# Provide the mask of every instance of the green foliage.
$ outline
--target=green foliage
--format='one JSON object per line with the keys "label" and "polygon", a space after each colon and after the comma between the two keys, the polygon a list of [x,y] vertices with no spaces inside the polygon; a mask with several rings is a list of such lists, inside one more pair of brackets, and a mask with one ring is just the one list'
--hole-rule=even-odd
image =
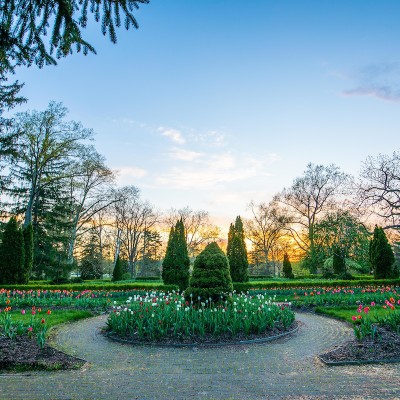
{"label": "green foliage", "polygon": [[219,301],[233,291],[232,281],[229,269],[229,263],[227,257],[219,247],[217,243],[213,242],[206,246],[206,247],[197,257],[194,263],[193,272],[190,282],[190,286],[185,292],[185,297],[197,302],[198,300],[203,301],[210,299],[213,301]]}
{"label": "green foliage", "polygon": [[12,217],[5,226],[5,227],[2,237],[2,241],[0,245],[0,284],[20,284],[24,283],[24,268],[25,258],[24,239],[22,231],[19,227],[16,219]]}
{"label": "green foliage", "polygon": [[346,272],[346,266],[345,259],[337,245],[333,248],[332,265],[333,269],[333,273],[337,275],[340,275]]}
{"label": "green foliage", "polygon": [[389,243],[385,233],[381,227],[375,226],[373,237],[370,247],[370,260],[371,266],[374,272],[375,279],[384,279],[393,277],[394,267],[394,262],[395,260],[393,251]]}
{"label": "green foliage", "polygon": [[96,259],[87,257],[85,257],[81,262],[80,267],[81,275],[81,279],[86,280],[94,279],[98,279],[102,277],[103,272],[101,264],[101,260]]}
{"label": "green foliage", "polygon": [[285,253],[284,256],[283,265],[283,269],[282,269],[284,277],[287,278],[293,279],[294,277],[294,275],[292,271],[292,267],[287,253]]}
{"label": "green foliage", "polygon": [[33,265],[34,244],[33,237],[33,228],[31,223],[25,228],[23,229],[24,247],[24,253],[25,253],[23,274],[22,278],[21,283],[26,284],[28,283],[31,273]]}
{"label": "green foliage", "polygon": [[146,4],[150,0],[44,0],[8,0],[0,2],[0,117],[3,107],[10,108],[26,100],[17,96],[22,85],[17,82],[8,86],[3,83],[7,81],[6,74],[14,74],[16,66],[24,65],[28,66],[35,64],[39,66],[56,64],[55,58],[65,57],[71,53],[74,46],[77,52],[83,51],[85,55],[89,52],[96,53],[94,48],[82,37],[82,30],[87,27],[88,19],[93,23],[101,21],[101,29],[103,36],[107,34],[112,42],[116,43],[116,29],[123,24],[127,30],[131,27],[138,28],[138,24],[132,13],[133,9],[138,9],[140,4]]}
{"label": "green foliage", "polygon": [[189,272],[190,260],[188,254],[184,225],[181,218],[176,224],[174,229],[172,226],[170,233],[165,257],[162,264],[162,278],[165,284],[177,284],[182,292],[184,290],[189,286]]}
{"label": "green foliage", "polygon": [[[348,264],[347,260],[351,260],[357,263],[361,267],[360,272],[369,272],[368,257],[368,250],[370,238],[370,234],[361,222],[347,211],[340,210],[335,212],[328,213],[324,218],[315,225],[314,230],[314,240],[315,246],[323,255],[324,259],[336,254],[335,259],[336,270],[335,274],[341,274],[346,268]],[[343,262],[346,258],[346,263]]]}
{"label": "green foliage", "polygon": [[81,278],[84,280],[97,279],[101,278],[103,274],[103,262],[99,248],[99,244],[97,243],[97,239],[96,235],[91,234],[89,238],[89,242],[84,246],[83,251],[83,256],[80,265]]}
{"label": "green foliage", "polygon": [[311,274],[317,274],[318,270],[322,269],[324,257],[324,253],[317,247],[315,247],[307,253],[305,258],[302,260],[301,264],[301,268],[307,270],[309,270]]}
{"label": "green foliage", "polygon": [[278,282],[274,281],[254,282],[238,283],[233,284],[234,289],[238,292],[246,292],[253,289],[288,288],[300,288],[333,287],[352,286],[356,285],[362,287],[367,287],[373,285],[378,285],[382,286],[389,285],[400,285],[400,279],[387,279],[375,280],[366,278],[368,279],[346,280],[317,280],[317,279],[309,281],[299,280]]}
{"label": "green foliage", "polygon": [[123,273],[122,264],[119,256],[118,254],[113,272],[113,276],[112,278],[113,282],[119,281],[123,279]]}
{"label": "green foliage", "polygon": [[[107,322],[108,330],[122,337],[154,341],[173,339],[178,342],[197,343],[201,342],[210,343],[210,339],[217,343],[220,336],[225,342],[228,337],[237,341],[238,337],[248,337],[252,334],[261,334],[274,329],[285,330],[289,329],[295,320],[294,312],[289,307],[281,307],[269,301],[263,296],[254,298],[244,295],[233,295],[232,302],[216,305],[206,300],[197,304],[182,304],[181,297],[170,293],[165,297],[153,292],[142,296],[138,299],[129,299],[125,308],[115,313],[111,313]],[[152,312],[147,312],[150,307]]]}
{"label": "green foliage", "polygon": [[243,224],[239,215],[235,220],[235,225],[231,224],[228,235],[227,255],[229,262],[230,272],[233,282],[246,282],[249,280],[247,251],[244,236]]}
{"label": "green foliage", "polygon": [[34,284],[22,285],[13,284],[7,285],[2,285],[2,288],[13,290],[34,290],[36,289],[53,291],[56,290],[75,290],[77,291],[88,290],[122,291],[146,290],[158,290],[166,292],[169,291],[178,291],[178,285],[166,285],[157,283],[147,282],[123,283],[110,283],[110,282],[102,284],[97,283],[89,284],[84,282],[83,284],[71,284],[73,283],[55,285],[45,284]]}

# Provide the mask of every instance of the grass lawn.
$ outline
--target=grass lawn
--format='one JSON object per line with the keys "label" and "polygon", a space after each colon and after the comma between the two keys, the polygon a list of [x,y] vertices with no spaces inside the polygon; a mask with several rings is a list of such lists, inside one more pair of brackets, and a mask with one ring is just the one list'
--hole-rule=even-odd
{"label": "grass lawn", "polygon": [[[348,322],[353,323],[352,317],[360,315],[360,314],[364,316],[364,312],[360,313],[357,312],[357,307],[351,306],[329,307],[331,306],[321,307],[315,307],[315,312],[321,314],[342,320]],[[384,309],[380,306],[376,306],[374,307],[370,307],[370,310],[368,314],[372,322],[376,321],[376,317],[383,317],[391,312],[390,310]]]}
{"label": "grass lawn", "polygon": [[[62,310],[52,309],[50,315],[47,314],[47,309],[40,312],[40,313],[36,312],[36,319],[45,319],[48,327],[51,327],[63,323],[71,321],[75,321],[93,316],[93,313],[85,310]],[[19,311],[15,311],[11,312],[12,320],[16,322],[21,322],[28,325],[31,319],[31,310],[26,310],[26,314],[24,315]]]}

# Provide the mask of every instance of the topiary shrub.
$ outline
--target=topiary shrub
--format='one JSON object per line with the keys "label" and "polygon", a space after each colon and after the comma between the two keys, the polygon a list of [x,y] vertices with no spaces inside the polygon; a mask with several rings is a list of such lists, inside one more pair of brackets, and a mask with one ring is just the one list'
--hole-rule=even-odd
{"label": "topiary shrub", "polygon": [[194,263],[193,272],[190,282],[189,287],[185,292],[185,296],[188,300],[191,299],[195,302],[200,301],[205,301],[211,299],[211,301],[216,302],[226,298],[228,294],[233,291],[232,279],[231,279],[228,260],[225,254],[219,247],[217,243],[213,242],[208,245],[197,257]]}
{"label": "topiary shrub", "polygon": [[112,281],[114,282],[119,281],[123,279],[123,270],[121,261],[119,255],[118,255],[116,260],[115,265],[113,272]]}
{"label": "topiary shrub", "polygon": [[374,279],[386,279],[392,277],[395,259],[393,251],[389,243],[383,228],[376,226],[375,227],[372,240],[370,243],[370,261],[374,274]]}
{"label": "topiary shrub", "polygon": [[188,254],[184,225],[181,218],[174,227],[171,228],[165,256],[162,265],[162,277],[164,284],[178,284],[181,291],[185,290],[188,286],[190,273],[189,274],[190,260]]}
{"label": "topiary shrub", "polygon": [[229,263],[231,277],[234,282],[248,282],[249,280],[247,251],[244,234],[242,219],[238,216],[235,221],[235,225],[231,224],[228,236],[227,255]]}
{"label": "topiary shrub", "polygon": [[287,253],[285,253],[284,256],[282,271],[285,278],[294,279],[294,275],[292,271],[292,267]]}

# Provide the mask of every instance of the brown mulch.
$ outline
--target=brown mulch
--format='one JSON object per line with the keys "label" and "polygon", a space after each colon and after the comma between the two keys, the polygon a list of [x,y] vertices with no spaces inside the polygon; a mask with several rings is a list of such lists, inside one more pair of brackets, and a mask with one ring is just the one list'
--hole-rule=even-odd
{"label": "brown mulch", "polygon": [[77,369],[83,366],[86,362],[78,358],[66,354],[46,344],[43,349],[40,349],[35,339],[31,339],[27,336],[18,336],[13,340],[4,336],[0,336],[0,371],[9,370],[13,371],[30,370],[58,370]]}
{"label": "brown mulch", "polygon": [[321,355],[322,360],[331,363],[362,363],[366,362],[370,363],[375,362],[400,362],[400,335],[388,330],[384,328],[378,328],[377,335],[374,340],[370,337],[366,337],[360,341],[356,340],[352,340]]}
{"label": "brown mulch", "polygon": [[171,336],[158,340],[144,339],[140,338],[136,335],[121,338],[120,336],[112,332],[103,331],[104,335],[112,339],[136,345],[175,346],[216,346],[240,344],[241,341],[247,341],[265,339],[271,339],[282,334],[295,330],[299,326],[296,320],[286,330],[278,324],[276,324],[273,330],[269,330],[263,333],[246,335],[243,332],[234,337],[231,335],[227,334],[216,337],[210,334],[206,334],[201,337],[177,337]]}

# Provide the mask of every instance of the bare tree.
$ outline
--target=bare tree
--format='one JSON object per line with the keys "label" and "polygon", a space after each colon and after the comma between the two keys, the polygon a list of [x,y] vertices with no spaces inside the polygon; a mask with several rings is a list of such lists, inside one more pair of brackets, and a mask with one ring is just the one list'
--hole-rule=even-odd
{"label": "bare tree", "polygon": [[132,277],[136,277],[136,264],[144,235],[159,221],[159,214],[154,209],[152,205],[146,201],[140,199],[140,190],[134,186],[127,186],[115,191],[115,195],[120,199],[113,204],[116,227],[119,235],[119,239],[121,244],[124,248],[128,257],[129,269]]}
{"label": "bare tree", "polygon": [[385,224],[384,229],[393,229],[400,230],[400,151],[395,151],[391,156],[380,154],[375,157],[370,156],[362,163],[362,167],[360,175],[361,179],[358,188],[358,193],[361,205],[367,206],[372,208],[373,212],[383,220]]}
{"label": "bare tree", "polygon": [[313,253],[314,245],[314,226],[320,217],[326,212],[335,208],[338,202],[338,196],[343,193],[344,186],[350,177],[341,171],[334,163],[327,166],[321,165],[315,165],[310,163],[302,176],[295,179],[291,187],[285,189],[274,197],[274,200],[283,205],[287,214],[290,218],[292,222],[292,227],[290,231],[297,245],[304,251]]}
{"label": "bare tree", "polygon": [[199,251],[200,246],[214,240],[218,239],[220,232],[219,227],[211,224],[209,220],[209,216],[208,212],[203,210],[195,211],[187,207],[178,210],[174,209],[170,209],[164,220],[166,225],[169,227],[174,226],[179,219],[182,219],[185,229],[186,243],[187,243],[189,255],[192,257]]}
{"label": "bare tree", "polygon": [[71,216],[71,229],[68,248],[68,259],[69,263],[73,263],[73,257],[76,240],[78,236],[83,234],[92,227],[90,223],[96,214],[105,209],[118,200],[118,198],[111,195],[111,191],[114,180],[114,174],[105,164],[105,159],[91,147],[87,147],[81,153],[81,160],[72,166],[70,173],[70,194],[73,213]]}
{"label": "bare tree", "polygon": [[252,219],[245,219],[245,230],[246,236],[250,241],[252,243],[253,253],[257,255],[257,259],[268,265],[268,263],[275,258],[271,257],[271,253],[276,254],[276,250],[278,246],[279,239],[283,238],[287,234],[290,221],[289,217],[286,215],[278,208],[276,203],[270,202],[269,204],[263,203],[255,204],[253,201],[249,204],[249,208],[252,214]]}

